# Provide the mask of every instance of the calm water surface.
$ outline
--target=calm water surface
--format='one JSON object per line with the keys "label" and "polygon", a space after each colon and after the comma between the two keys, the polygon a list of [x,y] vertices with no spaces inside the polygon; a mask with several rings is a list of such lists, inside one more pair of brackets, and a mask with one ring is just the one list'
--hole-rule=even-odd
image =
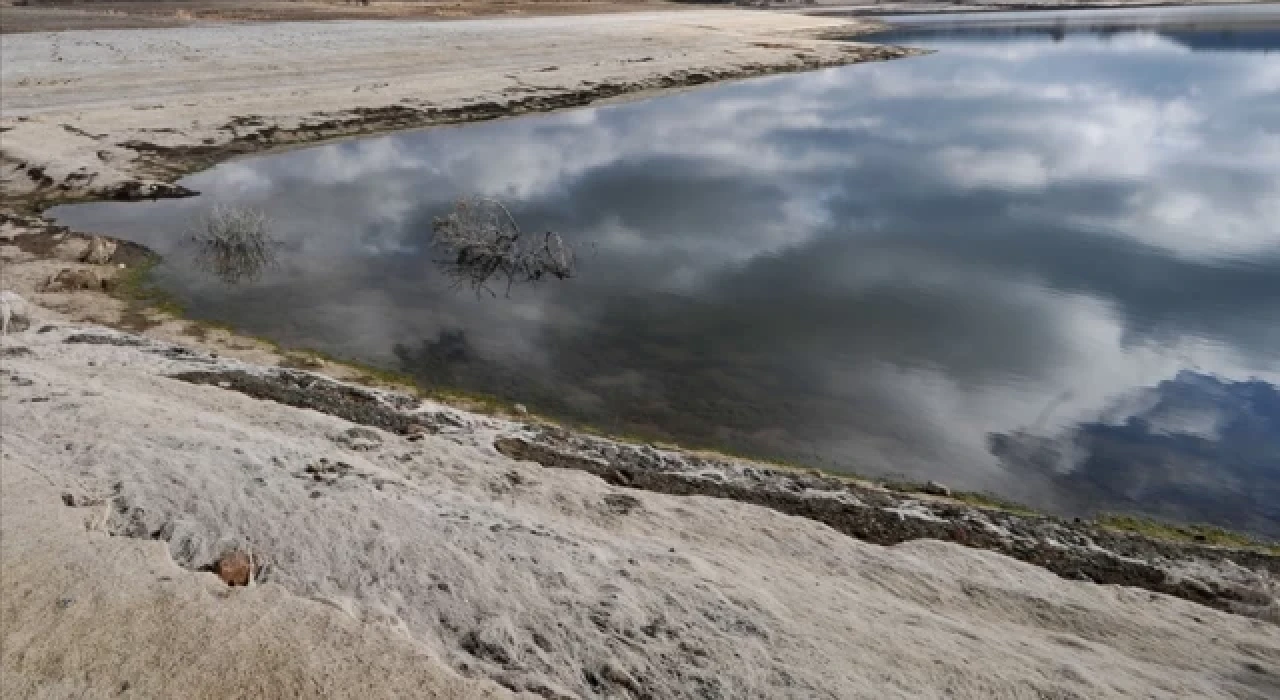
{"label": "calm water surface", "polygon": [[[183,182],[205,194],[191,200],[65,207],[54,211],[63,224],[136,239],[169,257],[158,277],[199,318],[222,320],[281,341],[408,370],[426,381],[486,392],[610,430],[804,461],[829,468],[943,480],[955,486],[989,490],[1067,513],[1116,508],[1213,521],[1280,536],[1280,52],[1275,32],[1242,30],[1028,31],[905,27],[890,38],[938,51],[928,57],[744,82],[637,103],[361,140],[224,164]],[[475,193],[502,198],[528,230],[555,230],[581,247],[579,278],[515,289],[508,300],[449,289],[426,246],[432,222],[457,197]],[[263,208],[287,245],[282,266],[255,283],[230,287],[193,271],[180,232],[218,201]]]}

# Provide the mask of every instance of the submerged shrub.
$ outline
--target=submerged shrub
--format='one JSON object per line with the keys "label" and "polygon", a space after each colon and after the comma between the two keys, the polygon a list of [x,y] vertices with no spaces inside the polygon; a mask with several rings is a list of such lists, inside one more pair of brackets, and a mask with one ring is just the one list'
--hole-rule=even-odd
{"label": "submerged shrub", "polygon": [[448,215],[436,218],[433,224],[432,246],[445,255],[437,261],[455,287],[469,286],[478,294],[484,290],[496,295],[488,285],[494,280],[505,281],[506,294],[516,282],[535,282],[547,276],[563,279],[573,277],[576,269],[576,256],[557,233],[525,234],[505,205],[494,199],[477,196],[458,200]]}
{"label": "submerged shrub", "polygon": [[216,204],[201,221],[191,237],[196,247],[196,264],[229,284],[256,279],[267,268],[276,265],[279,243],[272,237],[269,220],[262,211],[250,208]]}

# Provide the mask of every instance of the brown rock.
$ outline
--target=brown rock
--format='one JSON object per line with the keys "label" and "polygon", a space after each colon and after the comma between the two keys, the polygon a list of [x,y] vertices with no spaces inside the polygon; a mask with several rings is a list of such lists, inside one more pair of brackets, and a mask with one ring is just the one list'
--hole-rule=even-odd
{"label": "brown rock", "polygon": [[235,550],[224,555],[214,566],[214,571],[228,586],[247,586],[251,580],[252,570],[252,561],[249,555],[245,551]]}
{"label": "brown rock", "polygon": [[93,236],[81,260],[89,264],[100,265],[109,263],[117,247],[116,243],[108,240],[100,236]]}
{"label": "brown rock", "polygon": [[49,279],[45,286],[45,291],[57,292],[62,291],[72,291],[88,289],[104,289],[103,280],[92,270],[65,268]]}
{"label": "brown rock", "polygon": [[951,489],[945,485],[935,481],[929,480],[921,490],[923,493],[940,496],[949,497],[952,495]]}

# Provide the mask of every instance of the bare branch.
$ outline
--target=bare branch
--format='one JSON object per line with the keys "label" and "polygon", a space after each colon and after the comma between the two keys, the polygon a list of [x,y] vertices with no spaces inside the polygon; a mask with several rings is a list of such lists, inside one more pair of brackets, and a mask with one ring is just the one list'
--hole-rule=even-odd
{"label": "bare branch", "polygon": [[256,279],[267,268],[276,265],[279,243],[271,235],[269,221],[263,212],[251,208],[215,205],[192,233],[191,238],[197,247],[196,256],[197,264],[229,284]]}
{"label": "bare branch", "polygon": [[459,200],[448,215],[434,220],[432,246],[444,254],[444,258],[436,261],[455,287],[469,286],[478,294],[485,291],[497,296],[489,286],[492,280],[505,278],[507,296],[514,284],[536,282],[548,275],[564,280],[573,277],[576,267],[576,260],[572,250],[556,233],[547,231],[541,237],[525,235],[507,207],[497,200],[477,196]]}

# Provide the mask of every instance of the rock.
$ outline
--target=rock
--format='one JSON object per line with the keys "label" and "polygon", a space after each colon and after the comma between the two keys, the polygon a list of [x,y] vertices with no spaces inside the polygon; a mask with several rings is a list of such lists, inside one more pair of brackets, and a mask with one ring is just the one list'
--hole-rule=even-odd
{"label": "rock", "polygon": [[383,445],[383,439],[378,432],[369,428],[356,426],[332,437],[335,442],[355,451],[369,451],[377,449]]}
{"label": "rock", "polygon": [[81,261],[89,264],[98,265],[108,264],[117,247],[116,243],[108,240],[100,236],[94,236],[90,241],[89,245],[81,259]]}
{"label": "rock", "polygon": [[438,428],[433,425],[424,424],[419,422],[409,423],[406,429],[406,433],[410,440],[419,439],[428,434],[433,434],[438,432]]}
{"label": "rock", "polygon": [[940,496],[950,497],[952,493],[951,489],[945,485],[929,479],[921,490],[923,493]]}
{"label": "rock", "polygon": [[52,277],[46,282],[45,291],[56,292],[95,289],[104,289],[105,285],[102,279],[92,270],[65,268]]}
{"label": "rock", "polygon": [[252,576],[252,560],[248,553],[239,550],[235,550],[223,556],[214,566],[214,571],[224,583],[230,586],[246,586],[250,583]]}
{"label": "rock", "polygon": [[2,290],[0,294],[0,324],[3,334],[7,334],[11,329],[16,330],[20,323],[24,329],[30,326],[31,320],[29,306],[24,298],[10,290]]}
{"label": "rock", "polygon": [[518,416],[527,416],[529,412],[526,406],[520,403],[518,403],[513,406],[513,413]]}
{"label": "rock", "polygon": [[309,369],[320,369],[326,366],[326,362],[320,357],[314,354],[307,352],[288,352],[281,361],[280,366],[288,368]]}
{"label": "rock", "polygon": [[606,494],[603,499],[609,510],[616,514],[623,515],[629,514],[632,511],[643,507],[642,502],[633,496],[626,494],[616,493],[618,494]]}
{"label": "rock", "polygon": [[599,675],[607,681],[622,687],[630,691],[635,694],[640,694],[641,690],[640,686],[628,672],[615,662],[611,661],[607,661],[601,666]]}

